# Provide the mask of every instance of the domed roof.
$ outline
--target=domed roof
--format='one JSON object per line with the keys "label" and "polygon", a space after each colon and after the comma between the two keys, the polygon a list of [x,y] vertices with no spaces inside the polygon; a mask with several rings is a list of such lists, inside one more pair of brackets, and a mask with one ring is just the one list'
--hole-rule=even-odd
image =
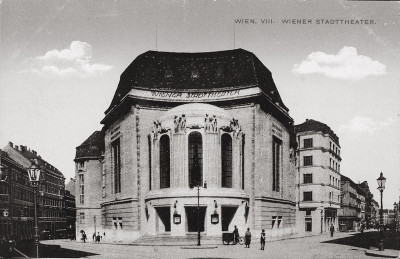
{"label": "domed roof", "polygon": [[219,107],[213,105],[202,103],[190,103],[188,104],[184,104],[173,108],[167,111],[160,119],[162,120],[166,118],[174,117],[176,115],[180,115],[185,114],[186,117],[201,115],[201,116],[205,116],[206,114],[213,115],[214,115],[218,117],[230,118],[231,116],[223,109]]}
{"label": "domed roof", "polygon": [[229,50],[213,52],[193,53],[160,52],[156,51],[148,51],[138,56],[125,70],[121,75],[119,83],[113,99],[106,113],[121,101],[133,88],[147,90],[176,91],[215,91],[241,89],[254,87],[258,87],[266,94],[282,107],[287,110],[281,99],[274,82],[271,73],[253,53],[242,49]]}

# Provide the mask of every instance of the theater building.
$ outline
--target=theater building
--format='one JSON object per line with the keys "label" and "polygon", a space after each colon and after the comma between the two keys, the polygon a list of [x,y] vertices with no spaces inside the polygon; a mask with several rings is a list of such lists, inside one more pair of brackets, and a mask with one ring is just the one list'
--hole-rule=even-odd
{"label": "theater building", "polygon": [[190,236],[197,233],[199,227],[203,236],[220,237],[224,231],[231,231],[236,224],[242,236],[248,226],[256,236],[264,228],[269,238],[288,236],[295,232],[295,156],[296,142],[292,119],[278,92],[270,72],[253,53],[240,49],[203,53],[177,53],[148,51],[138,56],[122,74],[115,94],[102,122],[104,126],[104,153],[103,170],[97,174],[103,181],[98,186],[102,187],[101,217],[102,227],[108,238],[114,240],[132,240],[145,236]]}

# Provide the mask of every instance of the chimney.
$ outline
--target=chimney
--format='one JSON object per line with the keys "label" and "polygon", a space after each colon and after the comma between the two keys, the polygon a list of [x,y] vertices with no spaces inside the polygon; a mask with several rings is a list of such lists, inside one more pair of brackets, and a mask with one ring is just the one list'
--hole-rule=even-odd
{"label": "chimney", "polygon": [[27,150],[27,147],[22,145],[20,145],[20,151],[24,152],[25,151]]}
{"label": "chimney", "polygon": [[14,148],[15,149],[18,151],[19,151],[19,146],[17,145],[15,145]]}
{"label": "chimney", "polygon": [[11,142],[9,142],[9,146],[12,147],[13,147],[13,143]]}
{"label": "chimney", "polygon": [[309,119],[306,119],[307,122]]}
{"label": "chimney", "polygon": [[37,152],[36,151],[32,149],[32,153],[36,155],[37,155]]}

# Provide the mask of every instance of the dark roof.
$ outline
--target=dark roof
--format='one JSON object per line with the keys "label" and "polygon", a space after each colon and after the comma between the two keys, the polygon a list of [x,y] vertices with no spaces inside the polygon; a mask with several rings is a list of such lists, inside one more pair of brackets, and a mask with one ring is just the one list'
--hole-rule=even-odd
{"label": "dark roof", "polygon": [[123,97],[127,95],[132,88],[146,89],[168,91],[224,90],[228,90],[254,87],[258,87],[282,107],[287,110],[281,99],[274,82],[271,73],[253,53],[242,49],[228,50],[215,52],[193,53],[159,52],[155,51],[148,51],[138,56],[125,70],[121,75],[119,83],[110,106],[106,112],[119,103]]}
{"label": "dark roof", "polygon": [[[4,149],[17,163],[25,167],[29,164],[34,163],[40,167],[56,174],[62,177],[64,177],[62,173],[55,167],[46,161],[39,155],[38,155],[36,151],[32,150],[30,150],[27,146],[19,145],[21,146],[14,145],[9,143]],[[10,152],[15,152],[16,154],[12,155],[14,154]]]}
{"label": "dark roof", "polygon": [[97,158],[101,157],[103,152],[104,152],[104,133],[101,131],[96,131],[86,139],[81,145],[76,148],[76,152],[75,161],[76,159],[89,158]]}
{"label": "dark roof", "polygon": [[295,125],[295,132],[297,133],[309,131],[319,131],[323,133],[324,134],[329,134],[330,136],[336,144],[340,146],[339,141],[339,139],[336,134],[332,131],[330,127],[325,124],[315,120],[311,119],[307,119],[304,123],[297,125]]}

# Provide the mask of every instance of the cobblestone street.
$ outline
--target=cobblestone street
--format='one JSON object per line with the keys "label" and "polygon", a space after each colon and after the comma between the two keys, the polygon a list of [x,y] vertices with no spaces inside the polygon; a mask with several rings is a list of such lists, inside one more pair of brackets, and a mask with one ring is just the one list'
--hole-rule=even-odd
{"label": "cobblestone street", "polygon": [[248,250],[244,245],[225,245],[219,244],[214,246],[206,245],[199,248],[193,244],[193,246],[153,246],[127,245],[89,242],[85,243],[81,243],[67,240],[57,240],[43,241],[42,244],[56,244],[65,249],[77,250],[95,254],[88,258],[364,258],[375,257],[396,258],[399,251],[387,249],[383,252],[365,248],[340,244],[331,241],[357,235],[359,233],[336,233],[333,238],[326,234],[319,236],[291,239],[271,242],[267,242],[265,251],[260,250],[259,243],[254,239],[251,246]]}

